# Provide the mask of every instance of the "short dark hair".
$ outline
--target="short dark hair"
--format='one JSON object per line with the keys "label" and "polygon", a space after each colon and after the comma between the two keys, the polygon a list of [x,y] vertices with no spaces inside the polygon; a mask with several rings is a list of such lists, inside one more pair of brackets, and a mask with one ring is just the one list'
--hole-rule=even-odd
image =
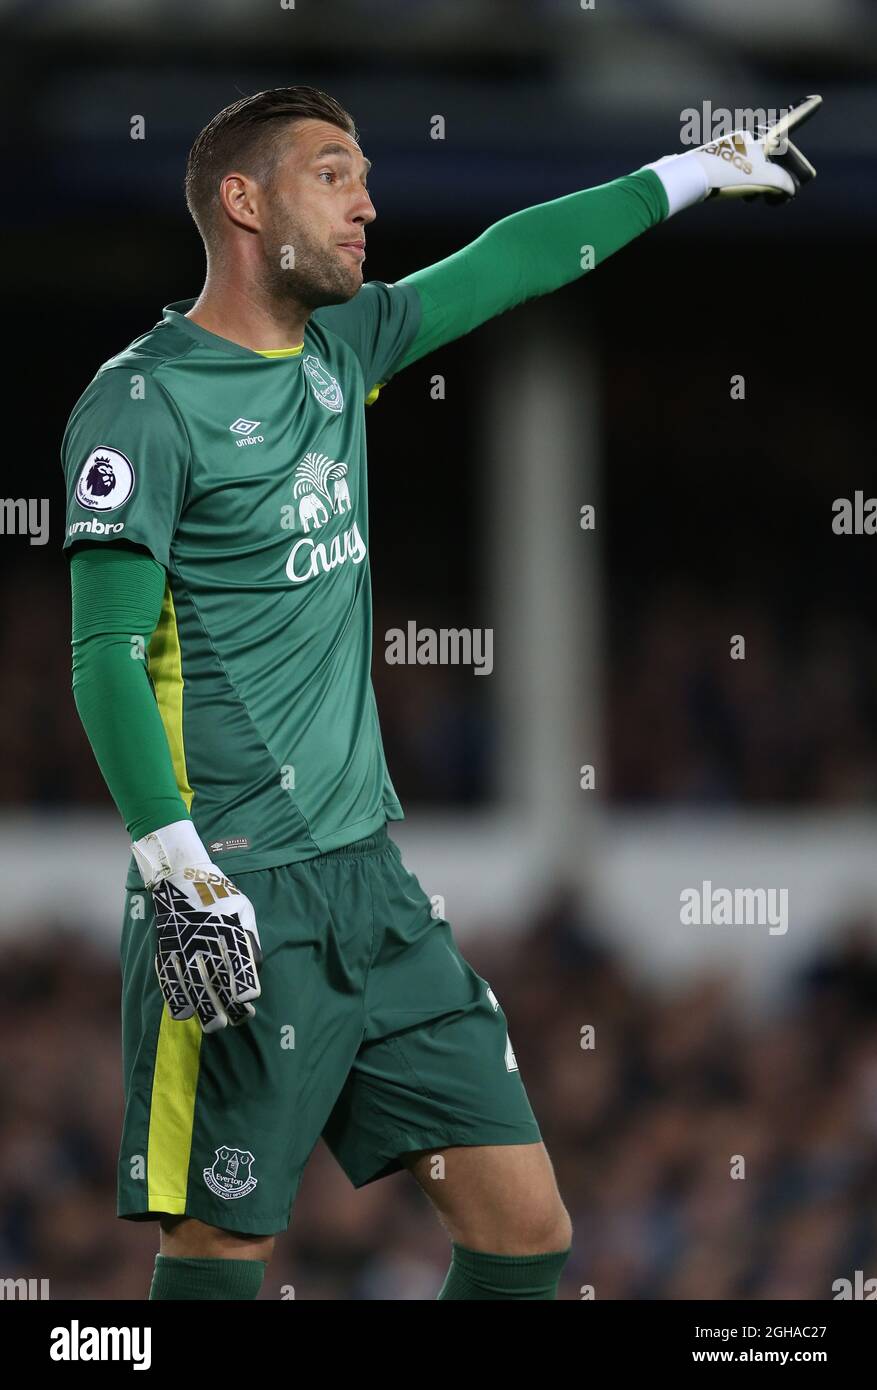
{"label": "short dark hair", "polygon": [[226,173],[236,168],[263,183],[269,183],[282,152],[280,138],[290,124],[307,118],[321,119],[337,126],[353,138],[358,138],[353,118],[334,98],[316,88],[301,85],[271,89],[243,98],[220,111],[199,133],[188,155],[185,178],[185,194],[188,207],[208,250],[215,239],[219,184]]}

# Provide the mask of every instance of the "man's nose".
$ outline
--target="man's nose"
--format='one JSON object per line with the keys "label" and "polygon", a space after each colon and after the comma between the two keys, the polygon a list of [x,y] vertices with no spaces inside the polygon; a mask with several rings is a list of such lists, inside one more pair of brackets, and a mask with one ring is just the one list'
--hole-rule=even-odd
{"label": "man's nose", "polygon": [[361,198],[357,200],[357,204],[353,216],[354,220],[366,225],[374,221],[377,214],[368,192],[363,189]]}

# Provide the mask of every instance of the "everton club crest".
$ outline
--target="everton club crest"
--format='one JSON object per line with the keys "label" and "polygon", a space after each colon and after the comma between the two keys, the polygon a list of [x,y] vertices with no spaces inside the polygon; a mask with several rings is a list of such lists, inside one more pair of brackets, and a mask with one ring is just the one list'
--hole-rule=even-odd
{"label": "everton club crest", "polygon": [[215,1150],[216,1157],[212,1166],[203,1170],[203,1174],[206,1184],[215,1195],[227,1200],[240,1198],[247,1195],[255,1188],[258,1180],[251,1174],[255,1156],[250,1152],[227,1146],[223,1146]]}

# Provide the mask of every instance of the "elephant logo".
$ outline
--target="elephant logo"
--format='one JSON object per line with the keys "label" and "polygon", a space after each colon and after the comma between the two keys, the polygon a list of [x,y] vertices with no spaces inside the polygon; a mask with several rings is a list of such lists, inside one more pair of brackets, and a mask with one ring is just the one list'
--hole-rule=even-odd
{"label": "elephant logo", "polygon": [[301,499],[299,503],[299,518],[303,526],[304,531],[308,534],[312,521],[316,530],[328,520],[328,511],[315,492],[307,492]]}
{"label": "elephant logo", "polygon": [[350,511],[351,503],[349,489],[345,478],[339,478],[334,482],[333,497],[333,503],[335,511],[339,514],[344,511]]}
{"label": "elephant logo", "polygon": [[295,469],[293,495],[298,501],[299,519],[305,533],[309,533],[311,522],[316,530],[326,523],[332,515],[351,510],[351,499],[346,476],[349,468],[346,463],[333,460],[326,455],[311,451],[306,453]]}

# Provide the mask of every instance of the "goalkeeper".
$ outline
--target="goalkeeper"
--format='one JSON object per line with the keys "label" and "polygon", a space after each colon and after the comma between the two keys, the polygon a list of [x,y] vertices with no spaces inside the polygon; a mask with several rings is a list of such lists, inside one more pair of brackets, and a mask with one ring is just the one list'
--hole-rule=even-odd
{"label": "goalkeeper", "polygon": [[[742,133],[505,218],[457,253],[392,285],[363,281],[366,230],[375,216],[353,120],[330,96],[304,86],[245,97],[217,115],[197,138],[187,161],[186,198],[208,254],[201,296],[166,306],[161,321],[102,366],[73,409],[62,445],[68,500],[65,547],[71,558],[74,698],[97,760],[133,843],[122,932],[124,1120],[118,1167],[118,1216],[160,1223],[151,1299],[256,1298],[278,1232],[287,1228],[304,1166],[321,1135],[355,1187],[407,1168],[429,1197],[452,1242],[441,1299],[555,1299],[572,1232],[496,995],[464,958],[386,829],[403,814],[386,767],[370,674],[372,639],[364,408],[396,372],[518,303],[555,290],[582,274],[582,246],[593,246],[596,265],[671,214],[715,195],[789,201],[815,171],[785,136],[819,105],[812,97],[774,130]],[[435,1156],[444,1156],[444,1179],[433,1182]]]}

